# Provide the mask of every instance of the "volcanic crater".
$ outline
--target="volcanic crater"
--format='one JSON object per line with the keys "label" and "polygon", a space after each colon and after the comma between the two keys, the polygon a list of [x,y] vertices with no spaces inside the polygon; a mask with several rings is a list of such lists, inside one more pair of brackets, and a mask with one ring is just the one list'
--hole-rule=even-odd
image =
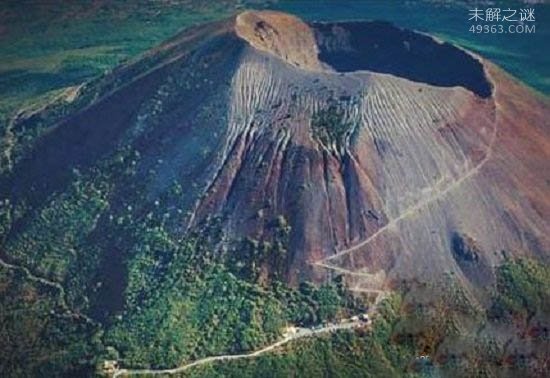
{"label": "volcanic crater", "polygon": [[[267,11],[243,13],[231,19],[186,30],[138,59],[87,85],[69,112],[50,107],[32,117],[18,120],[16,127],[28,127],[39,118],[50,123],[49,131],[15,163],[12,176],[0,184],[15,202],[39,203],[68,183],[74,169],[83,171],[120,149],[133,149],[140,154],[135,181],[147,186],[147,199],[131,205],[143,214],[160,203],[167,209],[180,209],[170,232],[184,235],[215,217],[229,241],[245,237],[272,243],[277,235],[272,222],[282,218],[290,230],[283,269],[286,280],[294,284],[306,279],[321,282],[335,275],[343,274],[352,291],[380,290],[400,279],[435,280],[451,270],[467,285],[479,285],[475,261],[460,261],[456,252],[456,234],[475,245],[475,260],[482,261],[483,275],[502,260],[501,252],[547,260],[550,243],[548,183],[541,173],[549,170],[549,103],[489,62],[452,45],[381,22],[306,23],[291,15]],[[177,196],[168,195],[175,182],[186,189]],[[125,206],[125,187],[118,190],[120,206]],[[23,198],[19,188],[34,188]],[[26,228],[24,219],[15,227]]]}

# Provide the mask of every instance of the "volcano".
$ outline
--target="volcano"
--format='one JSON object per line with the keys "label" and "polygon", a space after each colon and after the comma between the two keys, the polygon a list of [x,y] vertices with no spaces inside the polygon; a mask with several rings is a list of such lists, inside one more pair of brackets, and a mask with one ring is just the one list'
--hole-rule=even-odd
{"label": "volcano", "polygon": [[[288,227],[287,251],[281,264],[284,279],[292,285],[304,280],[320,282],[341,274],[353,291],[375,292],[403,279],[431,280],[451,271],[468,286],[483,286],[492,281],[493,267],[507,256],[529,256],[548,262],[550,242],[550,198],[548,192],[550,165],[550,105],[547,99],[529,89],[483,58],[450,44],[382,22],[306,23],[293,16],[271,11],[249,11],[227,20],[187,30],[136,60],[123,65],[81,88],[74,102],[50,105],[38,113],[22,115],[14,123],[14,131],[40,126],[45,130],[30,147],[15,158],[11,173],[0,182],[0,191],[13,203],[39,207],[70,184],[75,172],[87,172],[118,151],[130,149],[140,156],[132,180],[144,187],[145,195],[141,201],[130,201],[131,193],[121,187],[114,202],[145,215],[151,208],[178,209],[170,231],[184,236],[214,219],[226,236],[219,246],[244,238],[267,243],[277,243],[276,223]],[[31,224],[31,215],[20,217],[5,238],[5,254],[9,256],[18,234]],[[113,266],[124,251],[112,246],[107,249]],[[267,272],[273,268],[268,261],[263,268]],[[123,185],[113,178],[112,186]],[[174,184],[181,188],[173,195]]]}

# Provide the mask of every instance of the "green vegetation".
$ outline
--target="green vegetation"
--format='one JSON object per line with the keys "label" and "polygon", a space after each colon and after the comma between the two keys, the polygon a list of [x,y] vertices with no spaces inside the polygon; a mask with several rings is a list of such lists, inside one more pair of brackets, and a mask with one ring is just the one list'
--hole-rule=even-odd
{"label": "green vegetation", "polygon": [[343,287],[337,284],[327,285],[316,288],[311,285],[302,285],[299,290],[290,289],[276,280],[265,286],[241,279],[231,273],[224,262],[229,256],[213,253],[206,247],[201,234],[186,240],[174,241],[162,227],[148,227],[137,230],[140,239],[129,265],[128,285],[126,289],[126,303],[124,312],[117,316],[106,336],[106,344],[114,347],[120,354],[124,366],[141,367],[172,367],[184,362],[212,355],[235,353],[257,349],[278,339],[284,327],[289,324],[311,324],[334,318],[339,314],[350,313],[356,305],[355,301],[346,295]]}
{"label": "green vegetation", "polygon": [[398,315],[402,306],[400,296],[396,295],[385,300],[381,307],[381,313],[372,330],[344,331],[312,339],[302,339],[291,343],[284,347],[284,352],[267,354],[254,359],[223,362],[194,368],[180,376],[185,377],[256,377],[260,376],[279,377],[297,376],[302,377],[320,377],[324,376],[339,377],[412,377],[421,376],[409,368],[410,363],[415,357],[414,350],[408,344],[396,344],[392,339],[392,331],[399,320]]}
{"label": "green vegetation", "polygon": [[327,149],[331,149],[335,148],[339,151],[344,145],[344,139],[349,132],[353,129],[353,124],[350,122],[345,120],[345,110],[336,104],[331,104],[325,109],[321,109],[313,115],[311,122],[313,136]]}
{"label": "green vegetation", "polygon": [[2,341],[0,348],[0,377],[24,377],[61,376],[67,371],[79,372],[80,376],[85,376],[90,370],[91,363],[100,349],[101,343],[98,337],[97,329],[81,321],[62,313],[56,294],[43,285],[35,285],[28,282],[21,272],[7,269],[0,267],[0,337]]}
{"label": "green vegetation", "polygon": [[52,199],[19,234],[4,245],[8,251],[12,251],[11,257],[42,276],[58,281],[63,280],[69,264],[75,260],[80,249],[86,243],[86,236],[94,228],[98,218],[108,205],[106,199],[109,190],[107,182],[98,180],[84,181],[77,177],[66,192]]}
{"label": "green vegetation", "polygon": [[[519,341],[514,339],[515,331],[510,331],[511,339],[502,341],[501,336],[493,334],[488,322],[489,314],[472,301],[452,275],[436,285],[414,285],[408,288],[402,287],[403,296],[395,295],[380,304],[378,317],[370,334],[360,331],[339,333],[321,338],[296,341],[285,347],[283,352],[265,355],[255,359],[218,363],[195,368],[180,376],[191,377],[212,377],[222,375],[228,377],[248,377],[263,376],[282,377],[293,375],[308,377],[328,375],[342,377],[360,376],[373,377],[430,376],[437,373],[446,376],[500,376],[504,367],[514,376],[533,376],[540,373],[544,366],[537,365],[545,353],[544,341],[540,335],[530,341],[540,343],[536,356],[524,357],[515,355],[514,346]],[[538,330],[545,327],[539,323],[542,319],[548,319],[548,313],[540,314],[547,304],[549,279],[547,266],[529,260],[508,260],[498,270],[499,283],[495,288],[493,300],[495,304],[505,299],[515,302],[529,303],[526,308],[535,308],[539,311]],[[425,360],[418,356],[429,356]],[[520,306],[520,313],[526,311]],[[503,279],[507,285],[502,286]]]}
{"label": "green vegetation", "polygon": [[497,270],[497,287],[493,297],[493,306],[490,313],[492,317],[505,321],[509,320],[524,321],[528,323],[531,319],[537,315],[550,319],[550,267],[529,259],[520,259],[518,260],[508,260]]}
{"label": "green vegetation", "polygon": [[[31,301],[15,302],[20,293],[12,291],[6,293],[4,310],[0,315],[6,340],[18,340],[1,347],[5,360],[5,376],[21,376],[25,370],[25,361],[15,357],[19,351],[27,349],[42,356],[31,364],[33,370],[63,375],[87,369],[104,359],[115,357],[126,367],[171,367],[190,360],[207,356],[253,350],[268,344],[279,338],[284,327],[289,324],[310,325],[365,310],[362,304],[347,294],[342,282],[338,281],[318,287],[305,283],[293,290],[281,282],[285,267],[289,227],[283,216],[267,221],[274,237],[272,245],[258,240],[258,245],[267,246],[259,252],[239,251],[247,245],[241,241],[229,242],[230,248],[225,249],[216,247],[225,238],[215,219],[200,227],[200,232],[182,238],[177,231],[181,217],[182,186],[174,183],[159,199],[147,197],[149,170],[142,173],[140,154],[132,149],[123,149],[86,170],[74,170],[65,187],[53,193],[42,206],[29,207],[25,198],[32,199],[32,191],[20,195],[17,200],[2,200],[2,222],[5,251],[1,257],[16,265],[27,267],[32,274],[62,284],[64,293],[46,285],[45,298],[37,304]],[[57,332],[51,343],[40,347],[24,335],[26,325],[41,334]],[[29,321],[14,328],[14,317],[19,313],[28,313],[38,319],[48,319],[47,324],[39,326]],[[7,273],[8,287],[28,285],[25,275]],[[65,304],[75,312],[83,312],[99,322],[93,325],[78,320],[67,312]],[[58,359],[56,349],[69,351]],[[236,256],[240,258],[247,268],[238,267]],[[273,272],[265,276],[257,273],[262,271]],[[68,333],[55,331],[66,328]]]}
{"label": "green vegetation", "polygon": [[[20,271],[2,269],[0,279],[2,339],[11,341],[1,347],[3,376],[44,375],[85,374],[101,360],[115,358],[128,367],[171,367],[206,356],[237,353],[256,350],[280,338],[282,329],[289,324],[309,326],[359,313],[366,309],[363,302],[350,296],[341,280],[317,287],[305,282],[293,289],[282,283],[290,227],[284,218],[265,219],[273,242],[251,239],[228,241],[214,218],[201,227],[199,232],[183,237],[177,232],[180,201],[185,188],[175,183],[158,199],[146,197],[148,180],[138,180],[142,163],[139,152],[125,148],[87,171],[75,171],[65,189],[55,193],[41,208],[31,209],[9,200],[2,200],[2,227],[9,232],[5,252],[11,261],[28,267],[33,273],[64,284],[68,306],[102,321],[94,326],[67,314],[57,291],[44,285],[31,285]],[[414,376],[437,366],[453,374],[459,371],[494,374],[504,362],[515,356],[490,330],[491,321],[527,334],[534,333],[533,342],[544,343],[548,316],[549,273],[547,267],[531,260],[507,260],[497,271],[497,283],[492,294],[490,310],[485,312],[450,274],[445,282],[412,288],[405,283],[399,290],[404,294],[394,296],[380,305],[378,318],[372,332],[346,332],[293,342],[280,353],[193,369],[189,376],[257,376],[269,372],[269,376],[287,376],[293,371],[302,376],[317,376],[326,371],[335,376]],[[514,359],[508,364],[522,374],[531,372]],[[421,355],[431,356],[429,363],[417,359]],[[222,241],[231,247],[219,248]]]}
{"label": "green vegetation", "polygon": [[[545,356],[548,344],[549,294],[550,277],[548,267],[529,259],[505,260],[496,273],[498,278],[492,297],[493,308],[486,311],[477,305],[451,275],[436,285],[417,284],[401,286],[402,295],[393,295],[379,304],[379,313],[371,332],[357,331],[342,332],[318,338],[297,340],[285,346],[281,352],[266,354],[254,359],[221,362],[201,366],[182,373],[180,377],[254,377],[259,376],[282,377],[290,376],[311,377],[325,376],[348,377],[406,377],[439,375],[446,376],[467,376],[496,377],[506,371],[513,376],[543,376]],[[522,355],[518,350],[524,342],[535,344],[535,353],[529,356]],[[498,322],[500,331],[494,334],[491,324]],[[502,339],[502,332],[506,329],[507,338]],[[531,321],[525,322],[531,315]]]}
{"label": "green vegetation", "polygon": [[[268,279],[284,279],[283,274],[288,270],[287,257],[287,249],[290,227],[283,216],[279,216],[277,219],[271,222],[266,226],[266,230],[271,230],[273,233],[273,242],[259,241],[248,237],[241,240],[233,250],[229,259],[229,264],[230,270],[238,276],[248,281],[257,282]],[[262,277],[262,267],[263,271],[265,277]],[[270,268],[266,271],[265,266]]]}
{"label": "green vegetation", "polygon": [[[74,171],[66,187],[52,194],[42,207],[28,208],[24,199],[19,202],[3,199],[0,213],[4,235],[5,256],[10,262],[27,267],[35,274],[62,284],[65,289],[65,301],[72,310],[87,314],[102,323],[89,324],[68,314],[57,290],[42,284],[32,285],[19,270],[1,270],[0,278],[2,339],[11,341],[1,347],[3,376],[22,376],[29,372],[39,374],[81,374],[105,359],[115,358],[128,367],[171,367],[206,356],[237,353],[256,350],[280,338],[282,329],[289,324],[309,326],[353,315],[365,311],[365,303],[349,295],[341,279],[318,287],[305,282],[293,289],[282,283],[286,265],[289,224],[282,216],[266,219],[266,231],[273,237],[270,243],[260,239],[227,240],[215,218],[200,227],[200,231],[184,237],[178,231],[182,197],[186,189],[175,183],[159,198],[148,198],[147,178],[141,179],[143,161],[136,150],[123,149],[86,171]],[[507,260],[497,271],[497,283],[487,312],[449,275],[446,281],[412,288],[405,283],[399,289],[402,293],[381,304],[373,333],[345,332],[316,339],[299,340],[285,347],[285,353],[265,355],[257,359],[202,367],[189,372],[190,376],[211,376],[215,374],[255,376],[271,371],[271,376],[287,376],[290,370],[309,377],[327,371],[336,376],[354,376],[366,371],[375,376],[412,376],[435,365],[450,372],[467,370],[474,375],[481,371],[492,374],[515,354],[489,330],[494,322],[511,329],[510,333],[533,334],[531,342],[544,343],[548,316],[549,273],[547,267],[531,260]],[[521,374],[530,372],[514,359],[508,363]],[[421,355],[432,357],[427,366],[416,358]]]}
{"label": "green vegetation", "polygon": [[[550,317],[549,296],[550,276],[548,266],[530,259],[507,259],[496,270],[496,285],[485,293],[481,292],[477,295],[486,296],[489,303],[482,306],[450,275],[445,284],[430,288],[426,291],[412,290],[410,295],[423,300],[419,301],[410,298],[394,335],[394,340],[401,342],[408,340],[412,342],[417,353],[431,356],[445,375],[454,376],[458,375],[496,377],[507,371],[513,376],[539,376],[543,370],[547,352],[549,321]],[[530,355],[524,355],[521,351],[529,345]],[[426,303],[426,297],[432,299]]]}

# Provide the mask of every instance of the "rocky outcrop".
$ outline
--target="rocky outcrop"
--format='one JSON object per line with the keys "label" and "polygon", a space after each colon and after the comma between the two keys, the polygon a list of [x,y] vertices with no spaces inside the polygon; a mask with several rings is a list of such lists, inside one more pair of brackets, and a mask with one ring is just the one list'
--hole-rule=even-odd
{"label": "rocky outcrop", "polygon": [[321,64],[318,59],[318,49],[312,29],[307,24],[296,17],[288,14],[278,12],[270,11],[253,12],[249,11],[238,15],[235,22],[235,30],[238,35],[256,49],[270,53],[282,59],[289,64],[306,69],[317,70],[321,70]]}

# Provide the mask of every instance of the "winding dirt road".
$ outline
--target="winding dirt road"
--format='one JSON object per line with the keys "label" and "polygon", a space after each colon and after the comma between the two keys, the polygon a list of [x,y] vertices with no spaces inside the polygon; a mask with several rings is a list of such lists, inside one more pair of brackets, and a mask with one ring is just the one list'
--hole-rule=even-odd
{"label": "winding dirt road", "polygon": [[35,276],[27,267],[11,264],[0,258],[0,266],[1,266],[7,269],[16,270],[22,271],[29,280],[43,285],[48,286],[54,289],[59,293],[60,303],[61,306],[65,312],[57,315],[63,316],[67,316],[72,317],[77,319],[81,319],[91,324],[97,324],[94,320],[87,316],[71,309],[66,300],[66,293],[64,288],[61,284],[57,282],[51,281],[42,277]]}
{"label": "winding dirt road", "polygon": [[363,241],[349,248],[339,251],[333,255],[320,260],[313,263],[313,265],[337,271],[347,274],[364,275],[364,273],[354,272],[326,263],[327,262],[343,256],[358,250],[367,245],[385,232],[395,227],[401,221],[413,215],[418,211],[441,198],[458,187],[472,176],[476,175],[491,158],[494,146],[497,139],[498,119],[498,104],[494,104],[496,105],[495,119],[491,137],[484,158],[477,164],[442,190],[438,190],[432,195],[418,202],[404,211],[402,214],[394,218]]}
{"label": "winding dirt road", "polygon": [[316,329],[304,328],[298,328],[296,333],[261,349],[246,354],[228,355],[224,355],[208,357],[171,369],[119,369],[113,374],[113,378],[124,376],[147,375],[170,375],[180,373],[193,367],[214,362],[253,358],[271,351],[283,345],[300,338],[311,337],[326,333],[333,332],[340,330],[358,328],[366,325],[366,323],[359,321],[347,321],[337,324],[325,326]]}

